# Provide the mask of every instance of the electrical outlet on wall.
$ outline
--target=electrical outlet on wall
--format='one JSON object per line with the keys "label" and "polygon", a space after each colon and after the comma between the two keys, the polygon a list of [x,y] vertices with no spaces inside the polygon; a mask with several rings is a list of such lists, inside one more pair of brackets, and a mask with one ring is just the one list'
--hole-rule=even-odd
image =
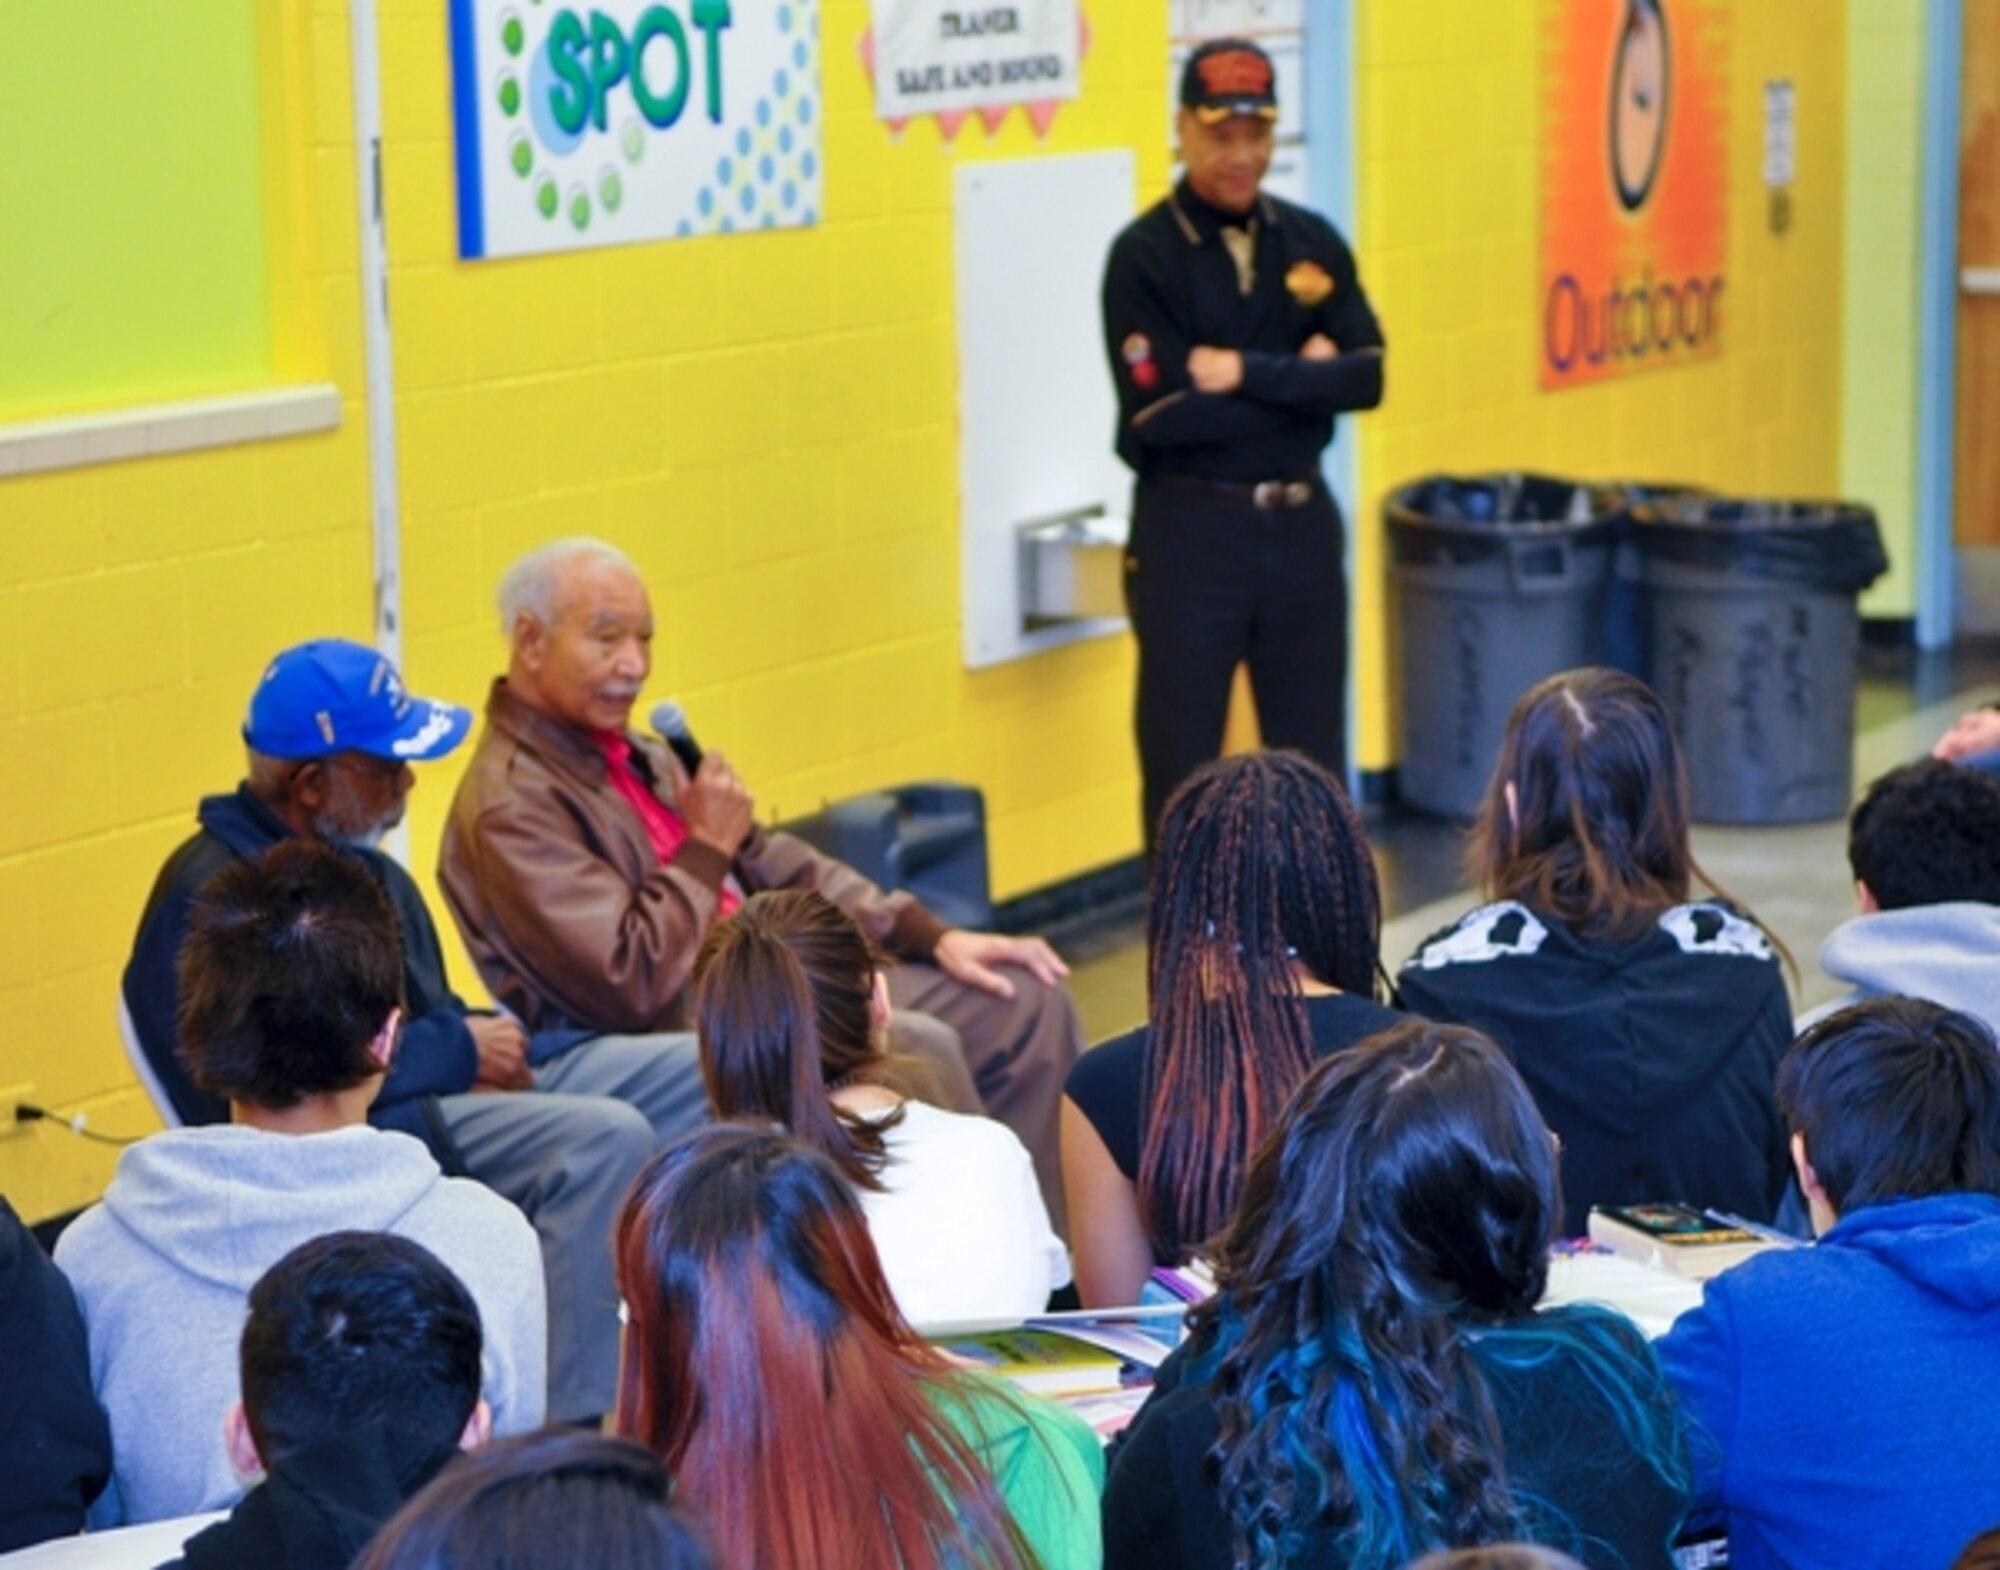
{"label": "electrical outlet on wall", "polygon": [[34,1086],[30,1081],[0,1087],[0,1139],[23,1130],[27,1127],[18,1120],[19,1106],[33,1094]]}

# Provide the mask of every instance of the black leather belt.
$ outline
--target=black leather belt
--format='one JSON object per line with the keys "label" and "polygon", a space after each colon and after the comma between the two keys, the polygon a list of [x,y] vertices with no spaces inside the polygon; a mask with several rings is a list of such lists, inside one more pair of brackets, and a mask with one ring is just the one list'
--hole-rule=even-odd
{"label": "black leather belt", "polygon": [[1305,506],[1319,494],[1320,482],[1317,478],[1250,482],[1231,482],[1184,475],[1169,474],[1158,476],[1160,482],[1175,488],[1211,494],[1248,504],[1260,510],[1272,510]]}

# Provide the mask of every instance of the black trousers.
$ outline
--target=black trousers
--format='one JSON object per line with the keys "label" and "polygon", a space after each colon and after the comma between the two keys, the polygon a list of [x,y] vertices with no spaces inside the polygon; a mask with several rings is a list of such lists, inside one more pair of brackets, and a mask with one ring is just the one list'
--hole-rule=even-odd
{"label": "black trousers", "polygon": [[1132,529],[1124,566],[1125,600],[1140,651],[1135,718],[1142,773],[1145,842],[1149,857],[1166,800],[1191,772],[1220,753],[1235,668],[1247,662],[1264,745],[1301,750],[1344,780],[1347,604],[1341,515],[1322,485],[1304,505],[1260,509],[1250,500],[1156,478],[1141,480],[1135,490]]}

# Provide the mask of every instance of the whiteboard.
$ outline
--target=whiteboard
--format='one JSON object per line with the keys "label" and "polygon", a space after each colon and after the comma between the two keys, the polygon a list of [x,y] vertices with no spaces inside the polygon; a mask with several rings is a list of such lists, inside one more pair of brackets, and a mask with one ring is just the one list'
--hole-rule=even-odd
{"label": "whiteboard", "polygon": [[1095,508],[1120,518],[1128,512],[1131,476],[1113,452],[1117,413],[1100,321],[1099,288],[1109,245],[1135,213],[1135,155],[1119,151],[963,165],[956,172],[955,223],[964,650],[966,664],[974,669],[1123,628],[1123,620],[1101,619],[1030,628],[1023,622],[1020,526]]}

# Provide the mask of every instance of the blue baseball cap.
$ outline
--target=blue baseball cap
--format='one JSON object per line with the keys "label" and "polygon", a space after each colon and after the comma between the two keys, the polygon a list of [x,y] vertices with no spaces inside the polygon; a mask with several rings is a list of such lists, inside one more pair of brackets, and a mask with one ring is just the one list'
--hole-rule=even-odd
{"label": "blue baseball cap", "polygon": [[468,709],[435,700],[410,697],[396,668],[376,650],[344,639],[321,639],[290,648],[273,658],[253,694],[243,729],[244,740],[255,752],[283,760],[315,759],[350,750],[393,761],[420,761],[444,756],[458,746],[469,732],[473,716]]}

